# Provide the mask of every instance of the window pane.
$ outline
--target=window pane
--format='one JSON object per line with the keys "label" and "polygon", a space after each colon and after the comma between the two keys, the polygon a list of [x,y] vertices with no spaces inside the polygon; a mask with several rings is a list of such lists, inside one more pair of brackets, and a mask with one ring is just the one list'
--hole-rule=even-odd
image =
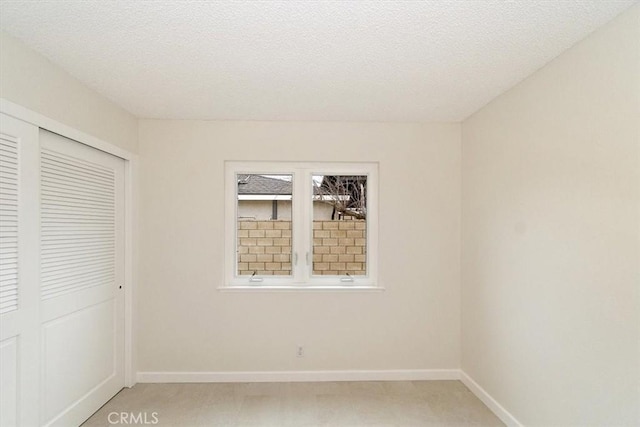
{"label": "window pane", "polygon": [[288,174],[271,175],[261,174],[237,174],[237,241],[236,274],[240,276],[269,276],[291,276],[291,243],[292,229],[291,225],[292,205],[292,175]]}
{"label": "window pane", "polygon": [[313,175],[313,275],[342,275],[361,276],[367,274],[366,252],[367,244],[367,176],[359,175]]}

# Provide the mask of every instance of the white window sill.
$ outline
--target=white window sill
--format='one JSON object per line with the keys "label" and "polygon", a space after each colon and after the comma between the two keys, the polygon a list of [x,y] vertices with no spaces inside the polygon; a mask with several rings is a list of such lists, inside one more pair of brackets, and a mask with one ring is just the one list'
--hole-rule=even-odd
{"label": "white window sill", "polygon": [[343,285],[315,285],[293,286],[271,285],[234,285],[232,286],[224,286],[218,287],[218,290],[222,292],[243,292],[247,291],[252,292],[260,291],[265,292],[310,292],[331,292],[335,291],[340,292],[377,292],[386,291],[383,287],[355,285],[351,286]]}

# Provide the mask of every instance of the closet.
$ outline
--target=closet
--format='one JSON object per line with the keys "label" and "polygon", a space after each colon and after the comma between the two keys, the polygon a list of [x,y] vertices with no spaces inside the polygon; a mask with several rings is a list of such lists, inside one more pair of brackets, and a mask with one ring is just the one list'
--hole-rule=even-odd
{"label": "closet", "polygon": [[124,386],[125,291],[125,160],[7,115],[0,116],[0,375],[0,425],[79,425]]}

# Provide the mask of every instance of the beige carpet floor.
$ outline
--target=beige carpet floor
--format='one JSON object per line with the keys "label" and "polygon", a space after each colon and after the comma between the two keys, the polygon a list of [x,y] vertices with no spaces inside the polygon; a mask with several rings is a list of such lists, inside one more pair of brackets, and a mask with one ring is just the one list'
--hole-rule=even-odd
{"label": "beige carpet floor", "polygon": [[130,389],[124,389],[85,422],[84,427],[123,425],[125,418],[129,425],[179,426],[183,427],[198,426],[470,426],[502,426],[501,421],[459,381],[407,381],[403,382],[327,382],[305,383],[253,383],[139,384]]}

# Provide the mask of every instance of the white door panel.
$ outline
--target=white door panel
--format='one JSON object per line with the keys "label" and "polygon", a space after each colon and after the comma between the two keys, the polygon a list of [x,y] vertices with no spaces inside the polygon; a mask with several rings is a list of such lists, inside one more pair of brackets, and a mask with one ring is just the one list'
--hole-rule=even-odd
{"label": "white door panel", "polygon": [[41,313],[42,319],[47,319],[54,320],[58,318],[66,316],[70,313],[80,310],[88,306],[95,305],[113,299],[113,290],[111,285],[101,285],[79,290],[73,293],[52,298],[42,305]]}
{"label": "white door panel", "polygon": [[0,376],[0,423],[3,427],[16,425],[31,426],[39,424],[39,369],[39,301],[38,280],[39,258],[38,201],[38,127],[0,113]]}
{"label": "white door panel", "polygon": [[41,129],[40,179],[41,282],[40,292],[41,306],[42,413],[44,425],[76,425],[82,422],[124,386],[124,293],[121,286],[124,281],[124,164],[123,160]]}
{"label": "white door panel", "polygon": [[[116,309],[114,298],[101,303],[81,309],[43,325],[42,335],[44,352],[43,356],[44,368],[45,419],[52,419],[84,399],[89,398],[96,387],[100,387],[114,378],[118,373],[116,367],[114,354],[115,342],[117,334],[115,322]],[[68,337],[73,337],[74,341],[70,342]]]}
{"label": "white door panel", "polygon": [[18,424],[18,339],[16,335],[12,337],[0,342],[0,363],[1,391],[2,397],[0,400],[0,426],[12,426]]}

